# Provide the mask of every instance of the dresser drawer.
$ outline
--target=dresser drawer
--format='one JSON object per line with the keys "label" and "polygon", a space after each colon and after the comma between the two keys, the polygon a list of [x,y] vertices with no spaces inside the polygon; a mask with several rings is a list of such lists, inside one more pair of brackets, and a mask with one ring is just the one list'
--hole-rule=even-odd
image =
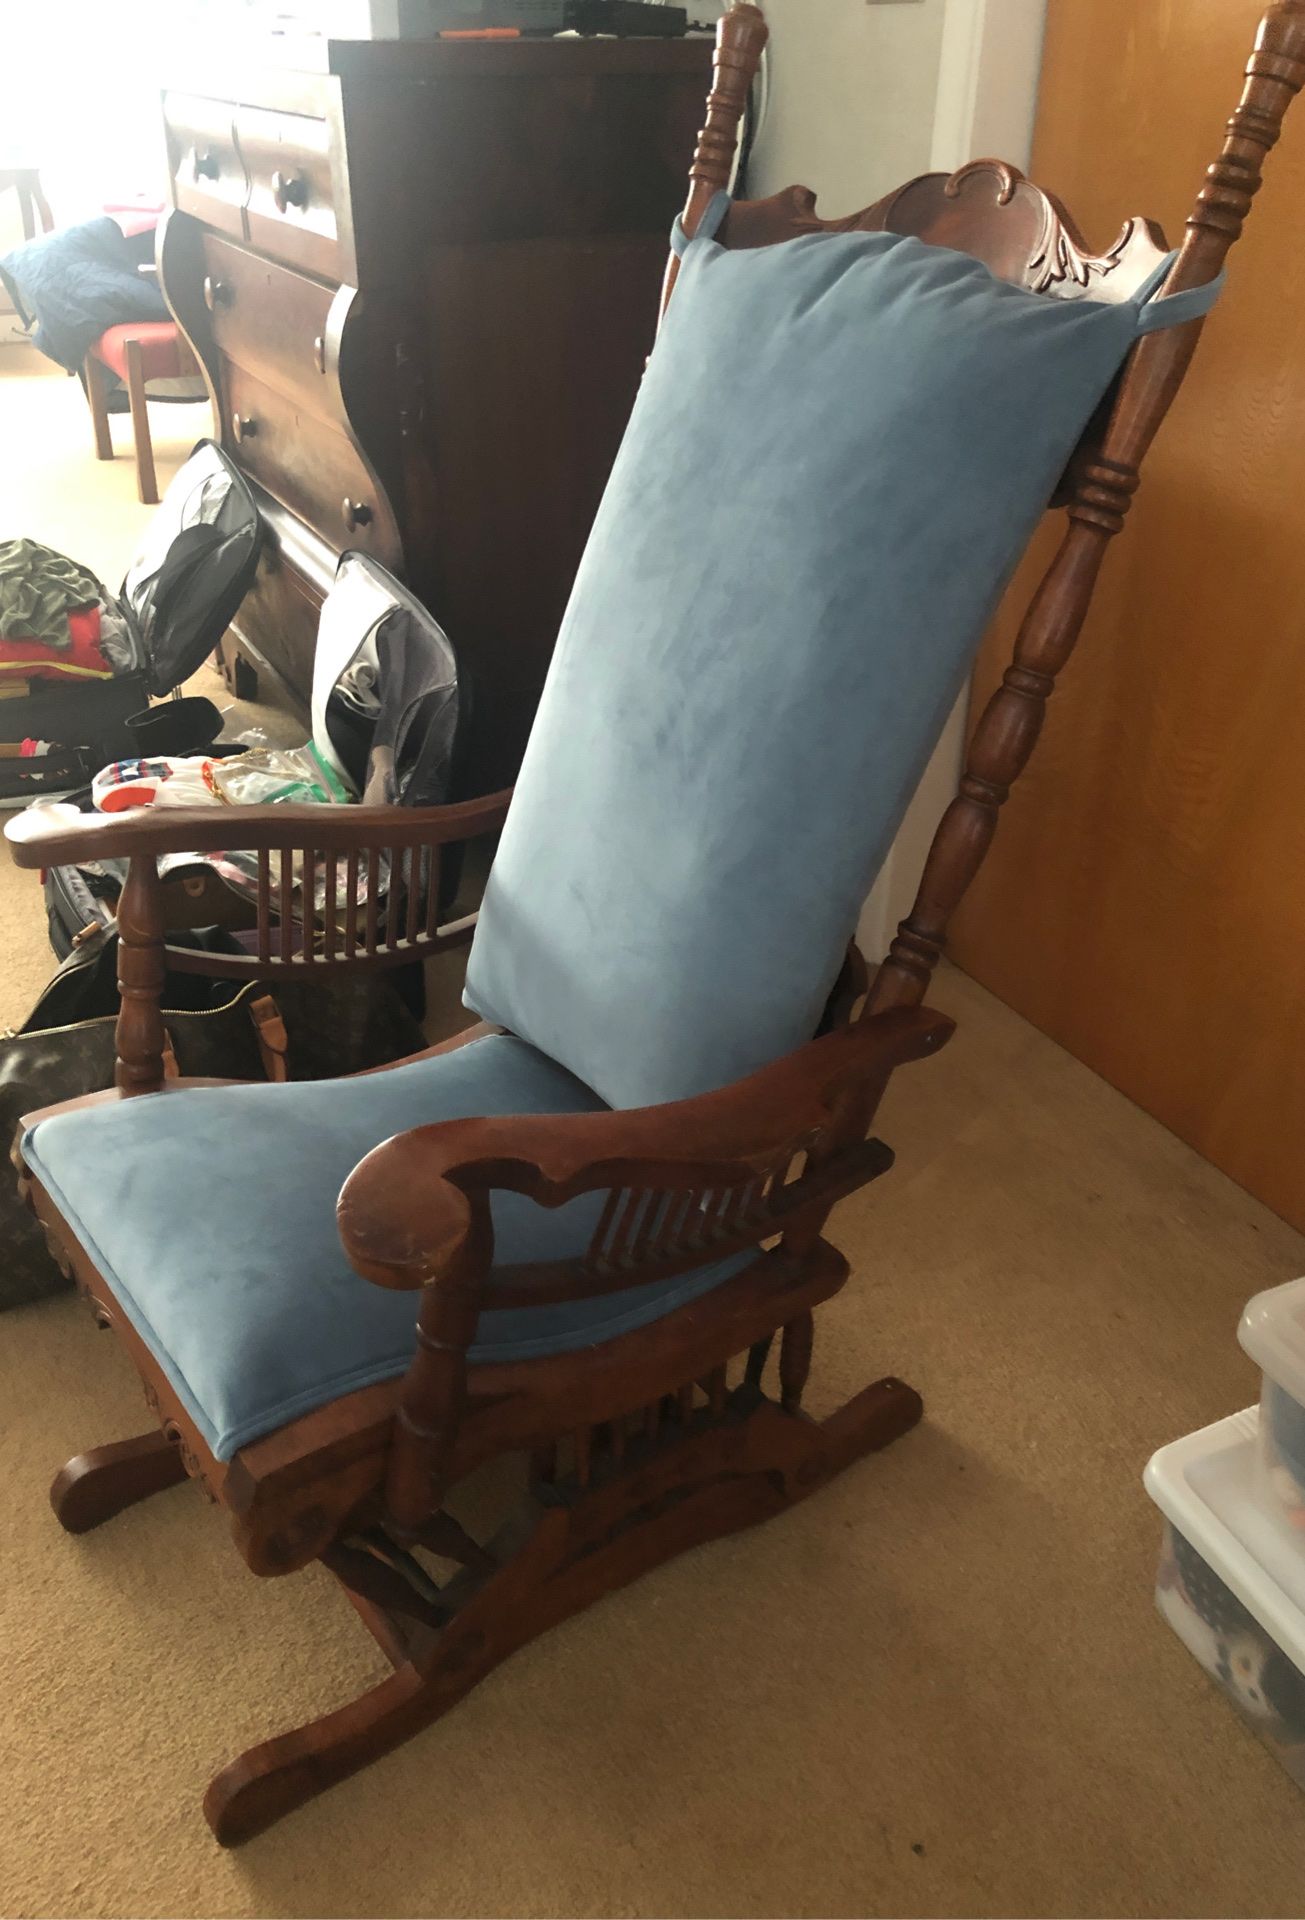
{"label": "dresser drawer", "polygon": [[256,670],[270,669],[300,709],[307,710],[312,682],[316,637],[322,596],[312,583],[269,541],[260,558],[255,580],[232,623],[231,631]]}
{"label": "dresser drawer", "polygon": [[231,103],[170,91],[164,94],[163,109],[175,206],[214,226],[239,237],[244,233],[244,210],[249,184],[235,138]]}
{"label": "dresser drawer", "polygon": [[401,566],[401,545],[391,505],[344,430],[264,382],[234,360],[221,356],[220,369],[223,406],[223,441],[242,469],[339,552],[349,547],[361,548],[392,568]]}
{"label": "dresser drawer", "polygon": [[221,353],[271,387],[325,420],[339,419],[339,390],[328,372],[329,313],[338,291],[210,233],[203,236],[204,300],[210,314],[212,336]]}
{"label": "dresser drawer", "polygon": [[236,139],[250,181],[246,208],[247,236],[252,245],[277,259],[335,281],[356,279],[352,247],[341,233],[340,210],[346,200],[342,170],[336,179],[330,127],[324,119],[245,106],[235,107]]}

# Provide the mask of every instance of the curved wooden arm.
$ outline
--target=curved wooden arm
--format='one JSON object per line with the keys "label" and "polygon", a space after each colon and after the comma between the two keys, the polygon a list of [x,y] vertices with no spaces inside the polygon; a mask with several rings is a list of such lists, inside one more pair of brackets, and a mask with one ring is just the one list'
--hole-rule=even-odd
{"label": "curved wooden arm", "polygon": [[[655,1107],[584,1114],[468,1119],[434,1124],[400,1134],[373,1150],[351,1174],[340,1195],[336,1217],[344,1247],[355,1269],[379,1286],[414,1290],[461,1269],[476,1233],[477,1197],[505,1188],[553,1208],[592,1190],[725,1192],[745,1189],[805,1152],[816,1159],[837,1137],[849,1094],[856,1094],[862,1124],[866,1083],[885,1083],[894,1067],[937,1051],[953,1031],[953,1021],[926,1008],[891,1012],[823,1037],[735,1084],[695,1098]],[[593,1284],[566,1288],[570,1297],[640,1282],[671,1265],[695,1263],[678,1245],[651,1249],[664,1257],[643,1261],[613,1256],[609,1237],[595,1253]],[[809,1201],[829,1187],[816,1170],[795,1185]],[[722,1213],[722,1227],[739,1226],[746,1244],[748,1223]],[[495,1304],[511,1305],[515,1292],[495,1286]],[[720,1241],[740,1234],[716,1235],[709,1252],[720,1255]],[[778,1215],[756,1237],[778,1231]]]}
{"label": "curved wooden arm", "polygon": [[114,814],[88,814],[71,821],[51,807],[33,807],[8,820],[4,832],[16,864],[27,869],[103,858],[235,850],[252,852],[309,845],[323,853],[347,854],[380,845],[393,849],[465,841],[498,828],[506,818],[513,790],[508,788],[491,795],[438,808],[412,809],[390,806],[329,806],[290,804],[257,807],[145,808]]}
{"label": "curved wooden arm", "polygon": [[820,1039],[742,1081],[701,1097],[654,1108],[580,1115],[471,1119],[424,1127],[398,1136],[369,1153],[345,1184],[336,1209],[341,1238],[351,1262],[365,1277],[388,1288],[422,1291],[416,1352],[405,1377],[387,1473],[386,1518],[402,1537],[415,1538],[438,1509],[455,1454],[467,1391],[467,1352],[475,1336],[493,1260],[492,1188],[509,1189],[553,1208],[584,1192],[606,1189],[608,1196],[587,1251],[573,1260],[493,1269],[494,1307],[586,1298],[692,1269],[775,1239],[800,1256],[819,1234],[832,1201],[888,1170],[893,1155],[880,1141],[865,1139],[869,1119],[895,1065],[935,1052],[950,1036],[954,1023],[925,1009],[893,1011]]}

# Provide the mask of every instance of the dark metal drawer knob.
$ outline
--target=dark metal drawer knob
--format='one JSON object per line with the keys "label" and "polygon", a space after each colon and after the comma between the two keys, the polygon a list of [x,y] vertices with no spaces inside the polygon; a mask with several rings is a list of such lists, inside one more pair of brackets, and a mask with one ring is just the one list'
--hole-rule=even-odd
{"label": "dark metal drawer knob", "polygon": [[235,295],[233,286],[229,282],[207,275],[203,282],[203,296],[205,304],[210,312],[214,312],[220,307],[229,306],[233,303]]}
{"label": "dark metal drawer knob", "polygon": [[197,145],[192,151],[191,163],[193,179],[198,183],[202,178],[216,180],[220,173],[220,162],[216,151],[211,148],[200,149]]}
{"label": "dark metal drawer knob", "polygon": [[371,523],[373,516],[372,508],[364,502],[356,502],[346,496],[342,504],[342,516],[347,530],[353,532]]}
{"label": "dark metal drawer knob", "polygon": [[300,209],[307,205],[309,194],[308,182],[303,175],[283,172],[278,170],[272,174],[271,183],[273,197],[278,210],[283,213],[292,205]]}
{"label": "dark metal drawer knob", "polygon": [[232,425],[233,436],[238,445],[255,436],[258,430],[258,423],[256,418],[237,413],[233,416]]}

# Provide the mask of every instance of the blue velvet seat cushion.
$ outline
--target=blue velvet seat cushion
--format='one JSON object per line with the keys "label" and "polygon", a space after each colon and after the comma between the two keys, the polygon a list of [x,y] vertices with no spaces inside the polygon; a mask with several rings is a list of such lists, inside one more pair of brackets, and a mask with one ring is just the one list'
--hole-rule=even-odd
{"label": "blue velvet seat cushion", "polygon": [[751,1073],[812,1035],[867,892],[969,667],[987,621],[1086,424],[1139,331],[1194,316],[1215,288],[1152,303],[1051,299],[1006,284],[969,256],[885,232],[814,235],[755,250],[727,251],[704,231],[686,246],[677,285],[579,570],[484,901],[468,972],[467,1003],[536,1045],[620,1108],[686,1097]]}
{"label": "blue velvet seat cushion", "polygon": [[[429,1122],[482,1115],[573,1113],[603,1110],[597,1095],[518,1038],[488,1035],[447,1053],[375,1074],[328,1082],[177,1091],[53,1117],[27,1133],[23,1154],[162,1366],[216,1457],[224,1460],[253,1439],[356,1388],[403,1373],[413,1351],[418,1296],[379,1289],[352,1272],[337,1237],[334,1209],[339,1189],[364,1154],[391,1135]],[[470,1358],[477,1363],[539,1357],[593,1345],[647,1323],[706,1291],[743,1265],[746,1255],[683,1276],[570,1305],[485,1311]],[[586,1246],[606,1197],[599,1192],[550,1211],[516,1194],[498,1193],[493,1201],[497,1256],[502,1262],[569,1257]]]}

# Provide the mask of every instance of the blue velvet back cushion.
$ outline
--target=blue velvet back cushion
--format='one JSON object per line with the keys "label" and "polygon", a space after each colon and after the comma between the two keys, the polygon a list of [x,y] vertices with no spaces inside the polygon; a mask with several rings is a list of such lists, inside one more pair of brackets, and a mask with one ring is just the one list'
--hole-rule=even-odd
{"label": "blue velvet back cushion", "polygon": [[1081,433],[1136,334],[1137,307],[1038,297],[998,281],[977,261],[903,236],[848,233],[734,253],[702,238],[691,244],[579,571],[483,907],[468,971],[467,1004],[526,1038],[618,1108],[674,1100],[729,1082],[811,1038],[855,922],[998,599]]}

